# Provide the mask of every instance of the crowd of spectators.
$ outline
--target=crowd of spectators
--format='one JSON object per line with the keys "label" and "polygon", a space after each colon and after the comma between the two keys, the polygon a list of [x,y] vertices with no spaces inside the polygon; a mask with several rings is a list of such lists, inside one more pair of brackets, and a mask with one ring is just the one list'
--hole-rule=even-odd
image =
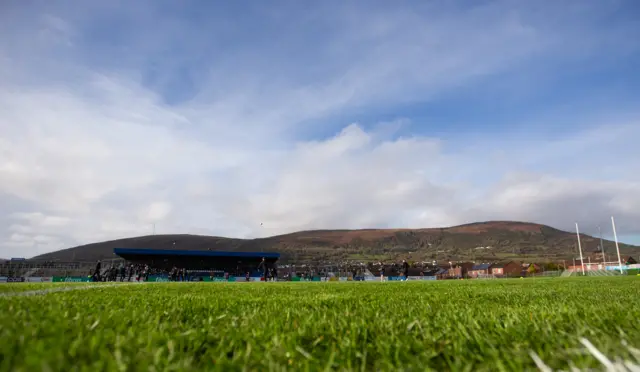
{"label": "crowd of spectators", "polygon": [[102,264],[99,260],[94,270],[90,274],[92,281],[99,282],[132,281],[146,281],[150,275],[156,275],[164,273],[166,272],[163,270],[149,267],[149,265],[137,264],[126,264],[121,262],[119,265],[112,265],[107,268],[102,268]]}
{"label": "crowd of spectators", "polygon": [[263,271],[253,268],[241,267],[231,268],[227,270],[190,270],[184,267],[180,268],[174,267],[169,270],[142,264],[134,264],[121,261],[108,267],[102,267],[102,263],[98,262],[95,269],[90,274],[93,281],[145,281],[152,275],[160,275],[165,276],[171,281],[189,281],[194,278],[210,277],[212,279],[216,277],[240,277],[261,276],[268,280],[278,280],[276,279],[288,280],[292,277],[299,277],[303,279],[310,279],[314,277],[344,276],[351,277],[378,276],[382,275],[389,276],[402,275],[406,273],[410,275],[429,275],[438,269],[434,263],[422,262],[410,264],[376,262],[378,263],[361,263],[349,261],[311,265],[306,264],[300,265],[272,265]]}

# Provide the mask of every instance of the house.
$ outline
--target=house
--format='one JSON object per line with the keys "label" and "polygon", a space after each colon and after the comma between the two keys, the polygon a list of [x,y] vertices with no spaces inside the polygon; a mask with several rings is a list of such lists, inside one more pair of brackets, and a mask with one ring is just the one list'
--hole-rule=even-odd
{"label": "house", "polygon": [[437,279],[447,279],[448,277],[448,269],[442,268],[438,268],[432,275],[437,277]]}
{"label": "house", "polygon": [[447,272],[443,273],[440,271],[442,277],[450,279],[451,278],[460,278],[466,276],[466,270],[464,270],[462,266],[456,265],[451,265],[447,267],[441,267],[441,269],[446,271]]}
{"label": "house", "polygon": [[469,271],[468,273],[469,277],[475,278],[479,276],[487,275],[490,273],[491,265],[492,264],[477,264],[479,265],[474,265]]}
{"label": "house", "polygon": [[440,267],[448,272],[445,274],[441,274],[443,279],[448,278],[463,278],[468,276],[469,270],[473,267],[473,263],[451,263],[448,265]]}
{"label": "house", "polygon": [[510,277],[519,276],[521,272],[521,264],[516,261],[510,261],[506,262],[491,265],[491,274],[501,277]]}

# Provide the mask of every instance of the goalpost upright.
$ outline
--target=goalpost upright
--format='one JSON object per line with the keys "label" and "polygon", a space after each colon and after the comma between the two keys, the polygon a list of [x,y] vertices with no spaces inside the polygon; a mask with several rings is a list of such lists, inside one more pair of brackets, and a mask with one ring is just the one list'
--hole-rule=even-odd
{"label": "goalpost upright", "polygon": [[576,221],[576,230],[578,242],[579,251],[581,264],[582,272],[583,275],[585,275],[584,263],[582,251],[581,246],[581,242],[580,238],[579,231],[578,223]]}
{"label": "goalpost upright", "polygon": [[613,229],[614,237],[615,244],[618,258],[619,269],[621,274],[623,273],[622,265],[617,236],[615,225],[614,217],[612,215],[611,217],[612,225]]}

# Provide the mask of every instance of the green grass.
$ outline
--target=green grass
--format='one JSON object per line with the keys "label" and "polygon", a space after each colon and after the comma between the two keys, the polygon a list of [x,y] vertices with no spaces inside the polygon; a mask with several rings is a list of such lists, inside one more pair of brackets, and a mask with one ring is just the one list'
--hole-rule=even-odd
{"label": "green grass", "polygon": [[16,292],[27,292],[32,291],[45,290],[57,288],[64,288],[80,286],[93,285],[103,285],[103,283],[2,283],[0,286],[0,294],[8,294]]}
{"label": "green grass", "polygon": [[125,285],[31,296],[0,297],[0,371],[58,370],[63,371],[130,370],[216,370],[220,371],[251,370],[413,370],[528,370],[536,368],[529,351],[535,352],[549,367],[568,369],[569,362],[581,368],[600,366],[596,359],[584,351],[579,339],[585,337],[607,356],[634,359],[625,344],[639,347],[640,341],[640,278],[626,277],[530,279],[471,281],[361,283],[158,283]]}

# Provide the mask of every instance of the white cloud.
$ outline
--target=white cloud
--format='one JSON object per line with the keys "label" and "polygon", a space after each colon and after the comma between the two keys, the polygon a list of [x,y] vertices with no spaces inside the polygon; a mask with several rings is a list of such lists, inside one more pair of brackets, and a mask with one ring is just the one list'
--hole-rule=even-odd
{"label": "white cloud", "polygon": [[172,208],[170,204],[165,202],[154,202],[149,205],[147,213],[147,218],[152,221],[158,221],[164,219],[170,212]]}
{"label": "white cloud", "polygon": [[[279,40],[283,48],[247,42],[242,27],[226,30],[239,41],[226,49],[215,47],[224,40],[213,22],[205,39],[196,27],[150,8],[149,16],[131,10],[138,26],[125,38],[92,43],[83,39],[111,8],[58,14],[49,10],[34,15],[12,14],[24,18],[24,25],[0,26],[6,37],[0,44],[0,161],[0,219],[6,228],[0,231],[0,256],[28,256],[77,244],[150,233],[154,223],[158,233],[203,233],[240,237],[261,236],[312,228],[431,227],[489,219],[531,220],[569,229],[577,218],[588,232],[612,214],[619,216],[621,232],[640,233],[632,222],[640,216],[639,177],[631,170],[640,168],[635,142],[640,135],[637,113],[602,114],[596,106],[581,118],[599,114],[577,133],[559,135],[555,140],[525,135],[479,134],[472,142],[444,138],[436,132],[447,124],[433,119],[372,119],[363,113],[385,107],[396,117],[412,116],[398,105],[445,96],[502,72],[528,68],[542,55],[552,61],[584,58],[612,40],[603,32],[591,43],[572,44],[591,23],[571,27],[561,22],[569,13],[560,6],[549,21],[499,2],[463,11],[406,12],[395,9],[375,9],[365,15],[348,7],[341,13],[327,8],[289,27],[316,27],[323,32],[305,34],[302,42],[285,28],[268,40]],[[530,125],[551,121],[560,124],[565,117],[529,118]],[[183,64],[194,69],[177,83],[174,76]],[[598,11],[585,6],[586,20]],[[32,49],[25,47],[32,38],[38,38]],[[274,27],[260,23],[256,29]]]}
{"label": "white cloud", "polygon": [[20,221],[20,220],[25,221],[31,224],[36,224],[49,227],[61,227],[66,225],[70,222],[69,218],[65,217],[50,215],[45,215],[39,212],[31,213],[19,213],[21,212],[10,215],[14,219]]}

